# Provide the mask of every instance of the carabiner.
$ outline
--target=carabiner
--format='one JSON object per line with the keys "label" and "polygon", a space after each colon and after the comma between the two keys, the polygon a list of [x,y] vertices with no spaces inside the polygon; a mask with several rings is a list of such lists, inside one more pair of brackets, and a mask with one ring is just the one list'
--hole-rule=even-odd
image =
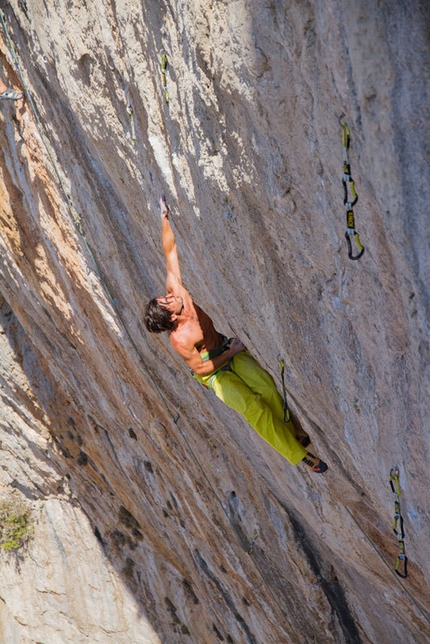
{"label": "carabiner", "polygon": [[394,466],[390,471],[390,479],[398,479],[399,477],[399,468],[398,466]]}
{"label": "carabiner", "polygon": [[[406,555],[402,553],[398,555],[396,562],[395,570],[396,574],[402,578],[406,579],[408,575],[407,568],[407,563],[408,559]],[[403,563],[403,573],[400,571],[401,563],[402,561]]]}
{"label": "carabiner", "polygon": [[[344,172],[344,176],[342,180],[343,185],[344,189],[344,204],[351,208],[357,203],[358,199],[358,195],[356,191],[355,184],[349,173]],[[353,201],[348,201],[348,191],[347,184],[349,184],[353,199]],[[344,169],[345,171],[345,166]]]}
{"label": "carabiner", "polygon": [[161,56],[161,65],[162,75],[165,76],[165,72],[167,71],[168,65],[168,60],[167,55],[163,53]]}
{"label": "carabiner", "polygon": [[257,530],[254,530],[253,534],[251,538],[251,542],[249,547],[247,553],[251,555],[253,552],[254,548],[254,544],[259,535]]}
{"label": "carabiner", "polygon": [[[363,254],[365,250],[360,241],[358,233],[353,229],[348,229],[346,233],[345,232],[345,237],[347,241],[348,247],[348,255],[351,260],[356,260],[360,259]],[[360,252],[356,255],[353,255],[352,247],[351,236],[354,236],[356,244]]]}
{"label": "carabiner", "polygon": [[167,81],[166,74],[168,67],[168,60],[167,55],[163,53],[161,56],[161,70],[162,82],[164,90],[165,99],[166,103],[169,103],[169,96],[167,88]]}
{"label": "carabiner", "polygon": [[[364,252],[364,248],[362,245],[358,234],[355,230],[355,224],[354,213],[352,209],[352,205],[347,202],[347,230],[345,236],[348,246],[348,255],[351,260],[358,260],[362,256]],[[360,252],[356,255],[353,255],[352,247],[351,236],[354,236],[356,244]]]}
{"label": "carabiner", "polygon": [[401,492],[399,478],[399,468],[396,466],[390,470],[390,485],[393,492],[399,499]]}
{"label": "carabiner", "polygon": [[339,117],[339,122],[343,129],[342,132],[342,143],[345,150],[346,151],[348,150],[350,146],[350,142],[351,134],[349,127],[346,122],[342,123],[341,122],[341,118],[343,117]]}

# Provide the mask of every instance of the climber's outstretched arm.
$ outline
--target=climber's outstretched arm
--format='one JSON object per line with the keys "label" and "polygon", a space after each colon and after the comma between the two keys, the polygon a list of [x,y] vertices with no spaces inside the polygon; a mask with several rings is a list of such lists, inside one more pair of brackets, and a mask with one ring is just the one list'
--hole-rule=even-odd
{"label": "climber's outstretched arm", "polygon": [[162,242],[166,263],[166,292],[169,293],[179,294],[178,290],[183,288],[182,283],[179,264],[176,242],[169,218],[169,210],[164,195],[160,198],[161,220]]}

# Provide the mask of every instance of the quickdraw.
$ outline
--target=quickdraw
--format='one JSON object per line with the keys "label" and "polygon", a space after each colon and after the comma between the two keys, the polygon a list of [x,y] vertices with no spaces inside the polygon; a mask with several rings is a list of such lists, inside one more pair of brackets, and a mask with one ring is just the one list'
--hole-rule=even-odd
{"label": "quickdraw", "polygon": [[257,530],[254,530],[253,534],[251,538],[251,543],[247,553],[251,555],[253,552],[254,548],[254,544],[259,535]]}
{"label": "quickdraw", "polygon": [[[399,480],[399,468],[396,466],[390,470],[390,484],[394,497],[394,513],[393,530],[397,537],[399,548],[399,553],[396,561],[395,570],[396,574],[403,578],[407,578],[407,557],[405,553],[403,518],[401,514],[400,505],[400,498],[401,492]],[[399,525],[400,530],[397,529]]]}
{"label": "quickdraw", "polygon": [[164,90],[165,99],[166,103],[169,103],[169,96],[167,88],[167,75],[166,77],[168,66],[168,60],[167,55],[163,53],[161,56],[161,70],[162,82]]}
{"label": "quickdraw", "polygon": [[127,109],[127,111],[130,117],[131,135],[132,145],[135,146],[136,142],[136,136],[134,120],[134,114],[132,106],[130,102],[128,102]]}
{"label": "quickdraw", "polygon": [[278,354],[278,360],[281,376],[282,387],[283,393],[283,422],[288,423],[290,419],[290,414],[288,406],[286,389],[285,386],[285,380],[284,376],[285,368],[285,363],[283,358]]}
{"label": "quickdraw", "polygon": [[[355,222],[353,208],[358,200],[358,195],[352,178],[349,157],[349,153],[351,133],[347,123],[341,123],[342,127],[342,141],[344,154],[343,171],[343,177],[342,181],[344,189],[344,205],[346,206],[347,226],[347,230],[345,236],[348,246],[348,255],[351,260],[358,260],[363,254],[365,249],[361,243],[359,236],[355,229]],[[352,238],[353,236],[359,251],[355,256],[352,249]],[[348,195],[348,184],[351,194],[351,199]]]}

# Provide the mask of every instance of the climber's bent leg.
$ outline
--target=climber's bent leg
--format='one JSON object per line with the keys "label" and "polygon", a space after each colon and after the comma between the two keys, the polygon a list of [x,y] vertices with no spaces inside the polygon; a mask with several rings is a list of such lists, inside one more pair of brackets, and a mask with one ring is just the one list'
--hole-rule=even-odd
{"label": "climber's bent leg", "polygon": [[246,351],[241,351],[233,357],[230,364],[233,372],[237,374],[253,392],[261,396],[263,400],[272,410],[278,418],[283,419],[283,401],[270,374],[262,368],[255,358]]}
{"label": "climber's bent leg", "polygon": [[[253,392],[261,396],[262,399],[272,411],[275,417],[282,421],[284,418],[283,400],[271,375],[261,367],[261,365],[247,351],[242,351],[235,355],[231,362],[231,370],[238,375]],[[283,424],[286,430],[296,437],[298,433],[288,413],[286,422]]]}
{"label": "climber's bent leg", "polygon": [[226,405],[239,412],[260,435],[264,439],[285,458],[294,465],[300,462],[306,455],[307,451],[296,439],[283,422],[264,401],[261,394],[256,393],[234,372],[226,370],[218,373],[212,384],[212,388],[219,399],[223,401]]}

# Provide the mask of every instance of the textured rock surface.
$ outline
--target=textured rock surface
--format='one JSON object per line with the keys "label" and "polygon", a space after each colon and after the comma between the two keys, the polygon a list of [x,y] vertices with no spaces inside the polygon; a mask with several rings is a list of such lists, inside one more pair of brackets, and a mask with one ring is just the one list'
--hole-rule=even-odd
{"label": "textured rock surface", "polygon": [[[13,0],[2,4],[23,77],[2,32],[0,63],[7,81],[27,91],[24,103],[0,105],[1,345],[1,497],[25,502],[32,511],[32,538],[22,551],[0,553],[0,634],[6,644],[238,642],[269,644],[289,642],[427,642],[430,636],[429,550],[429,266],[426,183],[429,154],[429,11],[419,2],[327,2],[187,1],[137,3],[130,0],[67,2]],[[223,332],[238,335],[276,378],[278,353],[287,360],[286,382],[293,412],[331,468],[324,478],[288,465],[238,418],[192,380],[163,337],[149,337],[141,323],[145,302],[165,288],[159,235],[158,195],[163,191],[171,204],[185,283]],[[357,188],[356,225],[367,251],[357,263],[347,259],[342,183],[341,113],[352,129],[351,165]],[[398,549],[392,529],[393,501],[387,478],[393,465],[399,465],[410,577],[403,582],[392,572]],[[167,105],[161,78],[160,54],[168,53]],[[255,529],[259,533],[251,556],[247,552]]]}

